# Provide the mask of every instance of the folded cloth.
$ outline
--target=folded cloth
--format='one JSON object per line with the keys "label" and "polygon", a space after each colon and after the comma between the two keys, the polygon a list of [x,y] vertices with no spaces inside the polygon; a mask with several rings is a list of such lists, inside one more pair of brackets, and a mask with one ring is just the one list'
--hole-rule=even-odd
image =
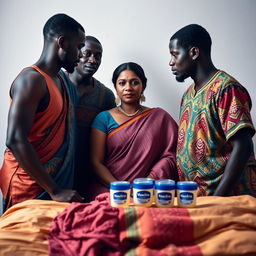
{"label": "folded cloth", "polygon": [[64,212],[58,215],[54,220],[51,229],[51,233],[48,239],[49,243],[49,254],[55,256],[72,255],[77,256],[81,255],[94,256],[101,255],[108,256],[118,256],[123,255],[123,250],[119,241],[119,221],[118,219],[119,209],[110,207],[108,193],[97,196],[96,200],[86,204],[76,203],[71,204],[70,207],[66,208]]}

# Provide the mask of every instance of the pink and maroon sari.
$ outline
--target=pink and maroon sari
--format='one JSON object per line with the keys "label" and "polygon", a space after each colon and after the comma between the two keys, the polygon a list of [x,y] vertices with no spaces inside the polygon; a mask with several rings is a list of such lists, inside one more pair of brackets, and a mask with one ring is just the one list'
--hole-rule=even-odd
{"label": "pink and maroon sari", "polygon": [[[143,112],[142,114],[138,115],[117,127],[107,136],[105,164],[117,180],[124,180],[132,182],[135,178],[146,177],[150,175],[156,179],[161,179],[165,178],[176,179],[176,157],[175,157],[177,138],[177,124],[167,112],[160,108],[156,108]],[[91,186],[89,196],[92,201],[98,194],[109,191],[107,188],[95,181]]]}

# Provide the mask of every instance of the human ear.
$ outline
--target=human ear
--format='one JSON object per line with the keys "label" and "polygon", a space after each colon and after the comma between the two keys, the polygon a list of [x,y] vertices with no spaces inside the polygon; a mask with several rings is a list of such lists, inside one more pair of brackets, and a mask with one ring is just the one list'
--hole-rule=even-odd
{"label": "human ear", "polygon": [[65,37],[61,35],[61,37],[60,35],[57,39],[57,43],[59,47],[60,48],[65,49],[66,43]]}
{"label": "human ear", "polygon": [[189,52],[190,56],[192,59],[192,60],[196,60],[198,57],[200,53],[200,51],[198,47],[192,47]]}

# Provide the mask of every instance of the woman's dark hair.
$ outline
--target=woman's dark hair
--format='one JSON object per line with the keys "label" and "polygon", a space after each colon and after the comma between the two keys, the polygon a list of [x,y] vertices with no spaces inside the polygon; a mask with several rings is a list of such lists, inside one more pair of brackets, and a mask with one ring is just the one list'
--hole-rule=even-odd
{"label": "woman's dark hair", "polygon": [[147,79],[144,72],[143,68],[138,64],[133,62],[128,62],[126,63],[121,64],[113,71],[112,81],[115,87],[116,87],[116,82],[121,72],[126,70],[130,70],[134,72],[140,79],[142,81],[143,89],[147,88],[146,87]]}

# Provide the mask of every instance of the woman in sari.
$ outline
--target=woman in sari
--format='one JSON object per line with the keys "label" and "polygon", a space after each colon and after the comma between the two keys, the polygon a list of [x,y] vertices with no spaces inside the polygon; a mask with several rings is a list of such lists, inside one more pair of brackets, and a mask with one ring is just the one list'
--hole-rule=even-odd
{"label": "woman in sari", "polygon": [[97,115],[92,125],[91,146],[91,160],[93,168],[97,178],[91,182],[88,193],[88,199],[93,200],[97,194],[109,191],[110,182],[118,180],[124,180],[132,182],[136,178],[148,177],[156,179],[176,179],[177,175],[176,164],[177,124],[167,112],[160,108],[151,108],[141,105],[141,101],[145,98],[143,94],[146,87],[147,79],[141,66],[135,63],[130,62],[119,65],[115,70],[112,79],[117,95],[120,99],[121,103],[116,107],[107,111],[103,111]]}

